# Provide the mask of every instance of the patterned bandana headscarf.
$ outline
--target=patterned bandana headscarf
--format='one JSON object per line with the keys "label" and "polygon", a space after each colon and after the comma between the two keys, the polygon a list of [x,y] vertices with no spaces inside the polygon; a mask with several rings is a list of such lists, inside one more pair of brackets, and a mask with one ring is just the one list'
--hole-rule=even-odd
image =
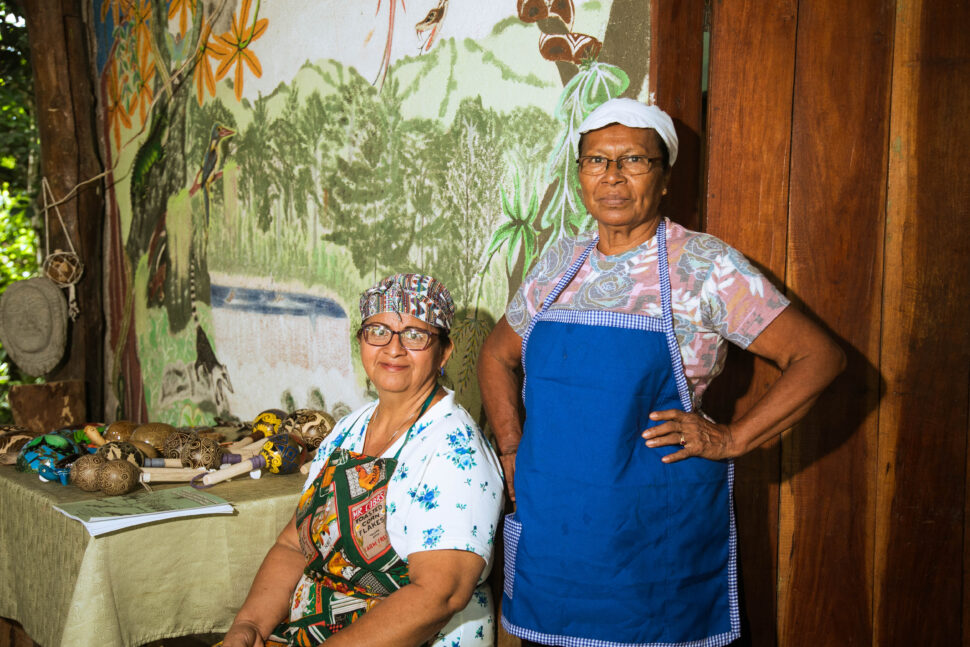
{"label": "patterned bandana headscarf", "polygon": [[450,331],[455,313],[455,307],[449,291],[442,283],[430,276],[418,274],[396,274],[382,279],[378,284],[368,289],[361,295],[359,305],[362,322],[372,316],[385,312],[411,315],[429,324]]}
{"label": "patterned bandana headscarf", "polygon": [[678,138],[671,117],[665,112],[655,105],[647,105],[639,101],[627,98],[614,98],[605,102],[591,112],[579,126],[578,133],[582,134],[614,124],[619,124],[632,128],[647,128],[654,129],[666,145],[669,155],[669,165],[673,166],[676,160],[678,151]]}

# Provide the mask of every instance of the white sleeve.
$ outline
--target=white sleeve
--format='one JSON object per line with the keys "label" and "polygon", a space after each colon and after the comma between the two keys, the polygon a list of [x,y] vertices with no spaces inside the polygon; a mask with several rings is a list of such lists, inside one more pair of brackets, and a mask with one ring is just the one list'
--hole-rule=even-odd
{"label": "white sleeve", "polygon": [[401,507],[388,516],[396,516],[395,522],[403,525],[401,555],[406,557],[412,553],[429,550],[457,549],[474,552],[490,564],[496,527],[503,503],[503,482],[497,458],[478,428],[466,416],[451,416],[440,423],[443,427],[427,437],[421,445],[430,445],[416,461],[409,457],[405,474],[400,474],[403,490],[394,504]]}

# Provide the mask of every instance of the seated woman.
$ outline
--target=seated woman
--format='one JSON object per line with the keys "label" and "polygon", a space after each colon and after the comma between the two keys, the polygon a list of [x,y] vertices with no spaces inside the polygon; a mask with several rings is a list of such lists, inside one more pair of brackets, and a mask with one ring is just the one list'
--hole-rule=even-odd
{"label": "seated woman", "polygon": [[437,381],[454,347],[448,336],[455,308],[447,288],[430,276],[399,273],[386,278],[360,296],[361,326],[357,334],[363,366],[379,398],[342,419],[318,450],[295,513],[262,563],[248,596],[223,641],[224,647],[273,645],[426,645],[492,645],[495,627],[491,597],[484,582],[491,564],[493,539],[502,504],[502,477],[498,460],[471,417]]}

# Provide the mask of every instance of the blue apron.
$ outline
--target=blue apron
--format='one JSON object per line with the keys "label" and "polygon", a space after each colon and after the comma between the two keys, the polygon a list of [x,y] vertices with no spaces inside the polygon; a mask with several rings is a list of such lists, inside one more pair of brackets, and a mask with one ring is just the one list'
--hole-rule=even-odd
{"label": "blue apron", "polygon": [[640,432],[657,424],[648,418],[650,411],[692,408],[673,322],[664,220],[656,231],[663,318],[602,311],[548,310],[583,265],[599,239],[594,239],[544,301],[523,338],[525,425],[517,454],[515,478],[517,510],[505,520],[505,578],[501,621],[510,634],[543,644],[567,647],[724,646],[740,636],[736,568],[736,537],[732,501],[733,463],[694,458],[667,465],[660,459],[681,447],[647,448]]}

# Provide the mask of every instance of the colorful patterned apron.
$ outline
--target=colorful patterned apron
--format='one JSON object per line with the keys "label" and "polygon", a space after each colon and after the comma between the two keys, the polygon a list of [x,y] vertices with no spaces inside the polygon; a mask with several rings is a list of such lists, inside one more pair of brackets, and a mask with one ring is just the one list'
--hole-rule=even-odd
{"label": "colorful patterned apron", "polygon": [[[272,638],[302,647],[316,645],[353,622],[389,595],[410,582],[407,562],[393,550],[386,526],[386,504],[388,483],[398,463],[398,457],[411,436],[416,420],[393,458],[370,456],[340,448],[334,450],[316,478],[300,499],[296,514],[296,525],[300,543],[307,565],[292,597],[290,621],[276,629]],[[425,413],[437,391],[437,385],[421,408],[418,419]]]}
{"label": "colorful patterned apron", "polygon": [[511,634],[543,644],[569,647],[724,646],[740,635],[736,573],[736,539],[732,501],[733,463],[694,458],[668,465],[660,459],[680,447],[647,448],[640,433],[657,424],[648,418],[650,411],[692,408],[673,322],[664,220],[656,231],[663,315],[659,318],[605,311],[548,310],[579,270],[598,241],[594,239],[544,301],[523,338],[525,423],[516,463],[517,510],[505,520],[505,576],[502,623]]}

